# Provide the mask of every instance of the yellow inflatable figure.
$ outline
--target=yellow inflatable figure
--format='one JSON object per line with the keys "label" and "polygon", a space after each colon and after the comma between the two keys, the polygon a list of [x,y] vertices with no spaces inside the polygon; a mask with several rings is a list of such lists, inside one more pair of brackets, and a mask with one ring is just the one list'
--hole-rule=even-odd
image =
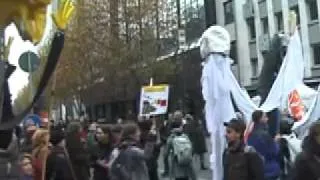
{"label": "yellow inflatable figure", "polygon": [[[21,36],[25,39],[30,40],[35,43],[39,42],[43,36],[46,24],[47,7],[51,2],[53,0],[0,0],[0,27],[4,28],[8,25],[13,22],[15,23],[18,29]],[[66,24],[74,9],[71,0],[65,0],[62,5],[59,9],[57,13],[53,16],[55,23],[59,23],[61,24],[56,24],[58,28],[65,28]]]}

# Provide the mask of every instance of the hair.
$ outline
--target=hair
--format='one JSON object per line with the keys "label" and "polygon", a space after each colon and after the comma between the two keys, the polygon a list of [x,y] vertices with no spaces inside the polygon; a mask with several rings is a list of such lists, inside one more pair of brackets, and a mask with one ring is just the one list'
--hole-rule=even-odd
{"label": "hair", "polygon": [[100,124],[102,125],[98,125],[97,128],[97,129],[99,128],[104,132],[102,133],[106,134],[110,135],[111,134],[112,126],[111,124]]}
{"label": "hair", "polygon": [[32,149],[33,147],[32,154],[32,158],[44,158],[48,152],[49,137],[50,137],[49,131],[46,129],[39,129],[33,134],[32,139]]}
{"label": "hair", "polygon": [[122,133],[123,129],[123,127],[121,125],[117,124],[115,125],[113,125],[111,129],[111,132],[114,133]]}
{"label": "hair", "polygon": [[253,112],[252,115],[252,121],[255,123],[259,123],[260,120],[263,116],[264,112],[261,110],[257,110]]}
{"label": "hair", "polygon": [[136,132],[140,130],[138,125],[134,123],[129,123],[131,124],[125,124],[123,128],[122,135],[122,140],[131,139],[131,136],[135,134]]}

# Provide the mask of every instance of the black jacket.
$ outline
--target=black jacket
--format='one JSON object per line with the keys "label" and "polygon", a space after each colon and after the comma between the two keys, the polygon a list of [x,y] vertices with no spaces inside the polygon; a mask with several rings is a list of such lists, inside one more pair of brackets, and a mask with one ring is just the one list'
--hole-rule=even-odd
{"label": "black jacket", "polygon": [[72,176],[71,170],[68,163],[67,158],[62,147],[58,147],[58,146],[53,148],[49,156],[48,157],[46,167],[46,179],[55,180],[74,180]]}
{"label": "black jacket", "polygon": [[308,137],[306,137],[303,143],[302,147],[303,151],[296,157],[296,160],[293,168],[292,175],[293,175],[292,180],[316,180],[320,179],[320,145],[318,145],[312,142],[312,140]]}
{"label": "black jacket", "polygon": [[243,143],[238,145],[232,147],[234,148],[228,148],[224,153],[223,157],[224,175],[224,180],[264,180],[263,163],[262,158],[255,152],[254,148],[247,146],[246,147]]}

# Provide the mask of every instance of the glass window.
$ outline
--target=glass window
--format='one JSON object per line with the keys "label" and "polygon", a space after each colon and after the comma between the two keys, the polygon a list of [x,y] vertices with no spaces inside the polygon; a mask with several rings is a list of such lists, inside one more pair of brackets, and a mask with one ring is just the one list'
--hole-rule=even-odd
{"label": "glass window", "polygon": [[237,46],[236,41],[232,41],[231,44],[230,55],[230,59],[231,57],[234,61],[234,64],[237,64],[238,63],[237,58]]}
{"label": "glass window", "polygon": [[252,77],[257,77],[258,75],[258,59],[256,58],[251,58],[251,65],[252,73]]}
{"label": "glass window", "polygon": [[251,18],[247,20],[248,28],[249,32],[249,36],[251,40],[256,38],[256,36],[255,23],[254,18]]}
{"label": "glass window", "polygon": [[309,10],[309,16],[311,21],[319,19],[318,18],[318,12],[317,1],[315,0],[311,0],[308,2]]}
{"label": "glass window", "polygon": [[276,23],[277,28],[278,32],[282,32],[284,29],[284,25],[282,12],[278,13],[275,15]]}
{"label": "glass window", "polygon": [[317,45],[313,45],[313,52],[314,64],[316,65],[320,65],[320,44],[315,44]]}
{"label": "glass window", "polygon": [[269,30],[268,22],[268,18],[264,18],[260,21],[262,21],[262,25],[263,31],[264,34],[268,34]]}
{"label": "glass window", "polygon": [[225,1],[224,6],[225,20],[225,24],[229,24],[233,22],[234,20],[233,5],[233,1],[230,1],[230,0],[226,2]]}

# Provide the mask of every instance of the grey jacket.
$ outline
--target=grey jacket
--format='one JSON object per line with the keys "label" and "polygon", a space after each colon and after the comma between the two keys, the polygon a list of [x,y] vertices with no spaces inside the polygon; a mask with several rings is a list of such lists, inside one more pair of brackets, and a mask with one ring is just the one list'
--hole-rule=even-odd
{"label": "grey jacket", "polygon": [[12,140],[7,149],[0,149],[0,179],[11,180],[18,180],[20,175],[19,172],[19,157],[18,159],[19,153],[18,142],[16,137],[14,134]]}

